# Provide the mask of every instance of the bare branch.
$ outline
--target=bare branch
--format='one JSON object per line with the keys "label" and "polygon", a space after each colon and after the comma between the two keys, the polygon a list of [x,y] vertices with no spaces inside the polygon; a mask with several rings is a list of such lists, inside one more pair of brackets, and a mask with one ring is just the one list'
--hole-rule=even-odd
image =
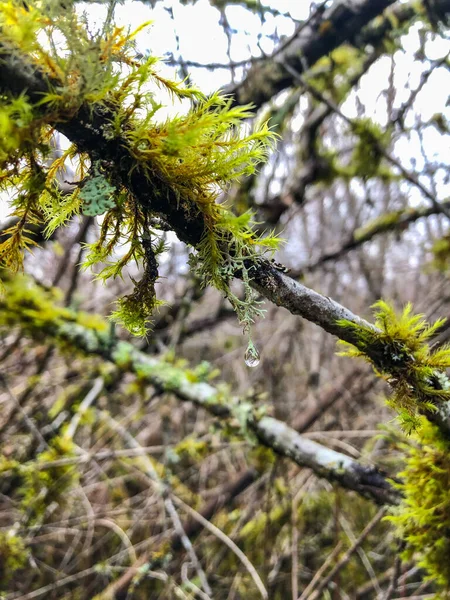
{"label": "bare branch", "polygon": [[[277,51],[264,62],[253,65],[242,82],[225,90],[234,96],[236,104],[252,103],[258,108],[279,92],[295,84],[295,78],[284,69],[283,63],[287,64],[299,73],[304,73],[320,59],[345,42],[349,42],[362,49],[369,45],[376,45],[394,28],[393,22],[397,23],[396,27],[403,25],[417,15],[417,3],[412,1],[394,6],[381,18],[382,12],[394,4],[394,0],[338,0],[326,11],[318,14],[282,52]],[[440,0],[440,14],[443,19],[450,11],[450,0]],[[370,22],[380,16],[375,23]]]}

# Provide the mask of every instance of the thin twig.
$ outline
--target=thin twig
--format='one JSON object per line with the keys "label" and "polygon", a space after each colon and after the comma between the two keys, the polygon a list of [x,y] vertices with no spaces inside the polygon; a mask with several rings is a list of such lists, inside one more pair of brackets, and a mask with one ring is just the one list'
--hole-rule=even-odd
{"label": "thin twig", "polygon": [[[418,179],[415,175],[407,170],[399,161],[383,148],[382,144],[377,144],[377,149],[383,157],[400,171],[404,178],[420,190],[427,199],[431,201],[432,205],[440,212],[444,214],[450,219],[450,211],[447,207],[442,205],[435,197]],[[311,85],[307,81],[299,72],[286,62],[281,63],[287,72],[313,95],[316,99],[325,104],[337,115],[353,128],[354,122],[342,112],[338,105],[324,95]]]}
{"label": "thin twig", "polygon": [[39,430],[33,421],[27,414],[21,405],[18,399],[14,393],[9,386],[6,377],[0,372],[0,382],[3,386],[8,394],[13,403],[15,407],[21,414],[27,427],[36,439],[40,446],[47,447],[47,443]]}
{"label": "thin twig", "polygon": [[98,397],[102,391],[104,387],[104,381],[103,377],[99,377],[94,380],[93,386],[86,396],[80,404],[77,411],[71,420],[67,428],[66,434],[71,440],[75,434],[79,424],[82,418],[85,414],[88,409],[95,401]]}
{"label": "thin twig", "polygon": [[317,571],[311,581],[302,593],[298,600],[306,600],[309,598],[309,594],[313,591],[317,583],[320,579],[329,566],[334,560],[337,556],[341,550],[343,544],[340,540],[333,550],[321,566]]}
{"label": "thin twig", "polygon": [[179,497],[173,496],[174,502],[184,509],[196,520],[200,523],[209,531],[224,543],[241,561],[249,573],[260,593],[262,598],[267,599],[269,598],[267,590],[266,590],[262,581],[254,566],[238,546],[221,530],[184,502]]}
{"label": "thin twig", "polygon": [[384,596],[383,600],[391,600],[398,586],[398,582],[401,572],[401,567],[402,561],[399,554],[395,558],[392,576],[388,589],[385,596]]}
{"label": "thin twig", "polygon": [[348,563],[352,556],[358,549],[365,540],[372,530],[379,522],[386,512],[386,508],[382,507],[365,528],[358,538],[346,552],[330,572],[327,577],[325,577],[315,590],[314,594],[309,596],[309,600],[317,600],[323,591],[330,583],[340,570]]}
{"label": "thin twig", "polygon": [[[164,505],[170,517],[175,530],[178,535],[196,570],[205,593],[211,596],[212,592],[203,569],[192,545],[184,530],[183,526],[173,503],[170,490],[167,484],[162,481],[152,463],[148,457],[144,455],[143,458],[146,468],[146,473],[150,480],[157,484],[158,490],[164,500]],[[121,436],[128,445],[134,448],[140,448],[141,446],[133,436],[119,423],[109,415],[105,410],[100,413],[101,418],[111,426],[113,430]]]}

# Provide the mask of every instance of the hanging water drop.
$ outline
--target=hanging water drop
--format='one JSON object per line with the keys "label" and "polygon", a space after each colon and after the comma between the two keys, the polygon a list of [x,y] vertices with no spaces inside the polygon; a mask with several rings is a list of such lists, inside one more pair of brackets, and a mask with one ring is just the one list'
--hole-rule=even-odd
{"label": "hanging water drop", "polygon": [[244,360],[245,358],[245,364],[249,367],[256,367],[259,365],[260,361],[260,355],[258,351],[255,347],[252,342],[249,342],[245,355]]}

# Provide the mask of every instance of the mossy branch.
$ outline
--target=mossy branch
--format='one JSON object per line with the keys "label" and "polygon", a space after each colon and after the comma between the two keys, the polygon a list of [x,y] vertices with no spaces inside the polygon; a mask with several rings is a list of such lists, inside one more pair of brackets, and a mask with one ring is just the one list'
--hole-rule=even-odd
{"label": "mossy branch", "polygon": [[342,325],[355,332],[357,339],[356,343],[350,344],[343,342],[347,349],[341,354],[354,357],[363,357],[372,364],[377,374],[386,380],[394,391],[388,402],[391,407],[398,412],[402,426],[408,433],[418,428],[421,423],[420,415],[425,415],[429,419],[438,423],[449,436],[449,427],[448,416],[450,412],[450,382],[445,371],[450,365],[450,346],[442,346],[434,349],[429,343],[432,337],[445,321],[441,319],[432,324],[427,323],[423,315],[414,315],[409,303],[398,316],[391,305],[383,301],[379,301],[374,305],[375,317],[375,329],[362,327],[351,321],[340,321]]}
{"label": "mossy branch", "polygon": [[44,336],[57,342],[62,346],[89,355],[98,355],[158,388],[172,393],[181,400],[190,402],[223,420],[231,421],[244,435],[303,466],[311,468],[317,475],[337,482],[341,485],[381,504],[397,503],[400,498],[382,472],[372,467],[362,465],[348,456],[327,448],[303,437],[286,424],[265,414],[263,410],[250,403],[231,397],[217,386],[201,380],[194,371],[149,356],[136,349],[132,344],[111,338],[107,323],[98,317],[78,313],[56,306],[53,295],[24,278],[17,276],[7,284],[9,290],[0,301],[0,327],[18,325],[28,334],[39,339]]}
{"label": "mossy branch", "polygon": [[[344,242],[340,242],[336,247],[324,253],[317,259],[298,270],[292,271],[291,275],[296,278],[301,278],[304,274],[314,272],[322,266],[327,263],[341,259],[350,252],[359,248],[368,242],[381,235],[393,232],[399,236],[411,225],[420,219],[437,214],[441,212],[439,207],[431,206],[421,206],[416,208],[407,208],[396,211],[386,213],[369,221],[365,224],[355,229]],[[437,242],[432,250],[435,255],[437,265],[440,267],[444,266],[445,261],[449,254],[449,249],[450,245],[446,239]],[[450,210],[450,201],[441,202],[445,209]],[[440,250],[442,254],[444,260],[440,260]]]}
{"label": "mossy branch", "polygon": [[[45,218],[48,234],[78,211],[91,216],[104,215],[99,241],[92,245],[85,264],[107,263],[100,276],[104,279],[120,276],[125,266],[132,260],[149,262],[142,240],[149,236],[157,240],[158,232],[148,226],[156,217],[162,216],[180,238],[195,247],[199,272],[206,283],[214,285],[230,299],[246,332],[259,312],[249,286],[243,304],[231,291],[229,283],[236,272],[246,275],[244,260],[257,257],[275,248],[278,241],[274,236],[257,237],[252,231],[250,214],[236,218],[225,204],[216,202],[221,190],[238,177],[252,173],[267,154],[275,137],[264,122],[252,132],[244,132],[240,125],[251,116],[251,106],[232,107],[230,100],[216,93],[207,98],[197,90],[159,76],[153,56],[140,63],[135,60],[131,42],[133,36],[107,22],[102,33],[91,34],[77,19],[74,11],[65,12],[52,5],[31,4],[26,11],[20,2],[0,2],[0,25],[4,34],[0,47],[0,135],[0,184],[17,189],[16,214],[23,221],[29,212],[30,192],[26,185],[37,164],[43,174],[41,186],[33,191],[34,214]],[[114,315],[134,333],[142,336],[149,323],[152,309],[159,304],[149,286],[150,278],[145,275],[132,294],[121,300]],[[72,194],[62,199],[54,188],[55,179],[68,157],[79,164],[78,181]],[[155,86],[163,88],[177,102],[189,98],[193,105],[186,113],[163,120],[158,117],[160,106]],[[49,168],[45,169],[42,160],[51,150],[51,134],[56,128],[73,142],[72,147]],[[20,268],[20,250],[27,245],[25,236],[14,235],[1,246],[8,265]],[[45,34],[52,38],[56,31],[66,42],[65,54],[59,54],[54,43],[45,48],[39,41],[39,35]],[[115,248],[130,244],[130,251],[118,260],[115,256]],[[139,303],[148,291],[148,301]]]}
{"label": "mossy branch", "polygon": [[[106,211],[99,240],[91,248],[87,264],[109,261],[102,274],[103,278],[120,276],[127,263],[137,259],[145,264],[145,275],[136,285],[135,292],[120,302],[118,316],[136,333],[144,333],[156,301],[153,290],[158,268],[154,263],[158,233],[149,227],[153,217],[162,216],[180,238],[195,248],[197,269],[207,283],[213,284],[230,299],[246,331],[260,311],[251,287],[273,302],[317,324],[327,331],[362,350],[378,369],[394,378],[403,399],[397,406],[414,422],[415,410],[407,398],[416,393],[418,411],[424,411],[438,421],[443,429],[450,430],[449,419],[444,410],[447,390],[442,387],[440,365],[431,365],[429,356],[423,365],[411,348],[411,338],[394,337],[389,345],[381,322],[373,326],[329,298],[324,297],[285,276],[260,255],[266,250],[272,251],[278,242],[275,238],[259,238],[252,232],[250,215],[235,216],[222,204],[216,204],[218,189],[243,173],[251,172],[264,157],[272,139],[266,125],[252,134],[240,136],[237,131],[240,121],[250,115],[248,107],[236,108],[218,94],[206,99],[197,91],[163,79],[155,72],[155,58],[150,58],[142,64],[135,62],[130,51],[131,36],[116,28],[108,29],[104,38],[92,37],[72,18],[67,22],[52,14],[44,16],[35,7],[27,11],[17,2],[0,4],[0,21],[12,26],[0,45],[0,90],[4,94],[1,108],[14,148],[3,147],[2,181],[19,187],[16,210],[22,220],[29,214],[37,216],[40,206],[52,225],[77,210]],[[67,153],[79,159],[81,180],[70,200],[57,198],[50,184],[56,173],[55,166],[42,176],[42,157],[45,153],[52,128],[58,129],[75,144]],[[142,88],[150,82],[163,86],[175,96],[193,98],[196,102],[187,114],[162,123],[154,120],[158,107],[154,96]],[[48,21],[64,35],[71,53],[70,70],[65,62],[40,46],[36,34]],[[244,303],[233,295],[229,285],[235,275],[243,279],[246,292]],[[114,260],[115,246],[129,243],[129,250],[124,257]],[[87,58],[100,66],[83,71]],[[143,239],[155,240],[150,250],[145,248]],[[20,172],[19,179],[10,177],[11,169]],[[39,178],[39,185],[29,186],[33,178]],[[122,74],[117,66],[128,65]],[[25,57],[27,50],[34,60]]]}

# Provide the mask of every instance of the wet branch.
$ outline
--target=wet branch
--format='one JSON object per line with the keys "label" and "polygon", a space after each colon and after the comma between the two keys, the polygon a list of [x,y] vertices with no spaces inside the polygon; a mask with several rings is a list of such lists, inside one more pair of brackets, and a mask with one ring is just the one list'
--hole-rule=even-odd
{"label": "wet branch", "polygon": [[346,455],[328,448],[304,437],[285,423],[269,416],[264,415],[249,401],[242,401],[236,398],[225,398],[215,387],[205,382],[194,382],[184,370],[147,355],[130,344],[111,337],[107,329],[95,329],[82,325],[76,318],[70,319],[60,315],[55,319],[45,322],[38,320],[34,321],[25,314],[21,315],[17,307],[17,322],[27,334],[39,338],[44,334],[55,342],[70,346],[90,356],[98,355],[153,385],[157,389],[172,393],[180,400],[190,402],[222,420],[228,420],[243,431],[250,431],[261,444],[290,459],[300,466],[310,468],[317,476],[325,478],[380,504],[397,504],[401,497],[387,480],[386,475],[374,467],[363,465]]}

